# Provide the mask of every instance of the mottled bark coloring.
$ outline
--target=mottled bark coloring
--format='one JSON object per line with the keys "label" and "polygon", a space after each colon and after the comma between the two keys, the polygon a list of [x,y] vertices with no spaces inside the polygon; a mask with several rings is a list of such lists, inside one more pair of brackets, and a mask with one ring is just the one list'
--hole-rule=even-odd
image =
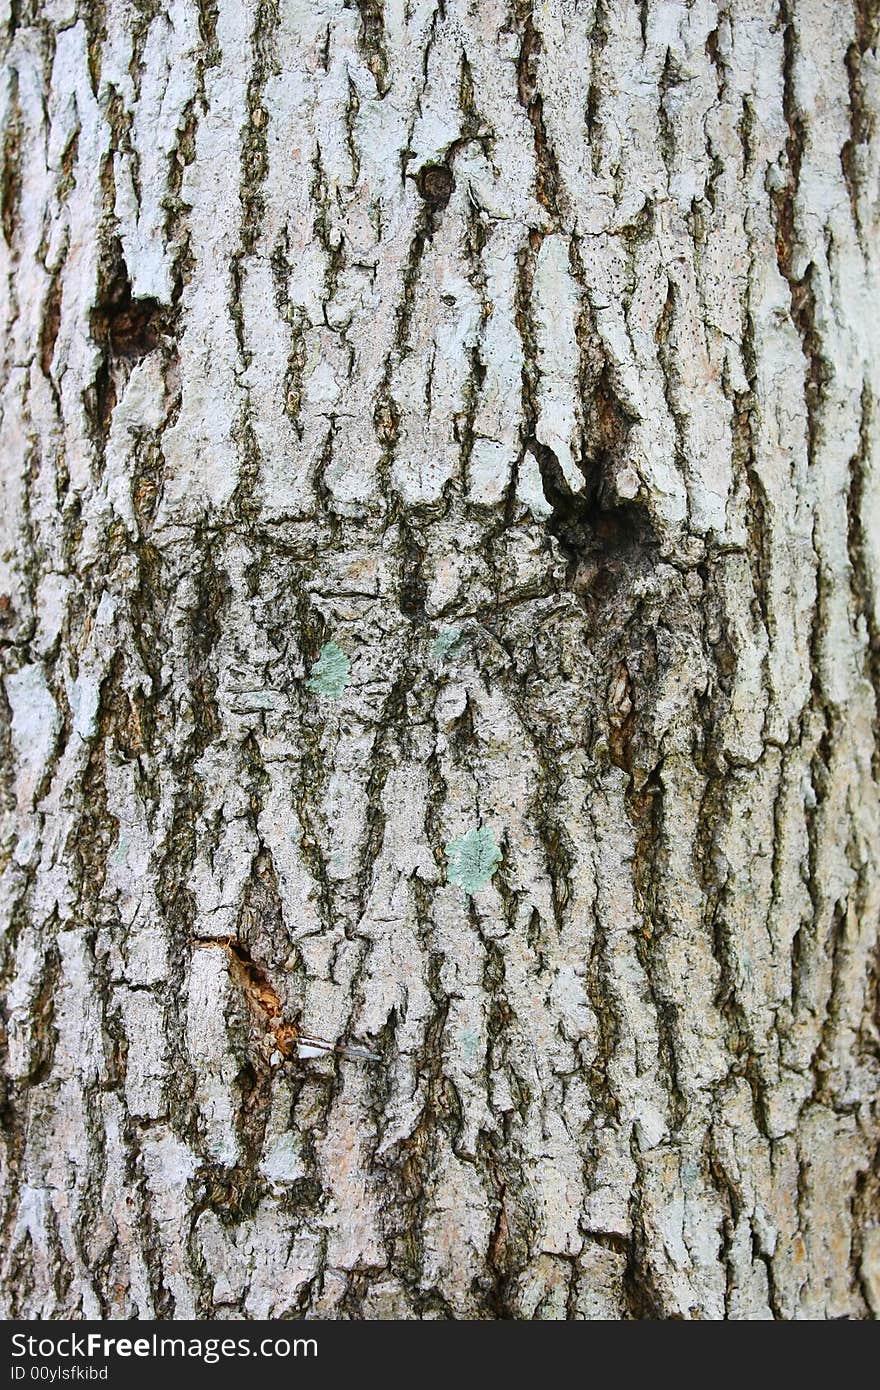
{"label": "mottled bark coloring", "polygon": [[870,1319],[880,1314],[880,778],[878,8],[873,0],[240,0],[49,0],[0,6],[0,650],[1,1306],[23,1318]]}

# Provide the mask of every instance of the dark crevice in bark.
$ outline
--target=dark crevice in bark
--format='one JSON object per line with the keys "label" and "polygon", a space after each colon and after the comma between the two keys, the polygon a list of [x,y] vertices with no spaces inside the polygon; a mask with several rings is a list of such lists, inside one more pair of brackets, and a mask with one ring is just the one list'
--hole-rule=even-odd
{"label": "dark crevice in bark", "polygon": [[525,442],[539,464],[544,493],[553,511],[546,524],[558,542],[567,562],[567,583],[593,618],[606,601],[611,603],[631,585],[634,571],[658,547],[652,525],[643,509],[636,504],[610,502],[602,477],[595,479],[580,492],[573,493],[564,476],[555,452],[532,437]]}
{"label": "dark crevice in bark", "polygon": [[824,354],[822,341],[817,324],[817,299],[814,281],[816,270],[812,261],[799,277],[794,274],[801,244],[798,223],[797,199],[806,144],[806,129],[796,90],[796,70],[799,59],[799,41],[787,0],[780,0],[778,13],[783,32],[783,104],[789,133],[786,141],[787,181],[779,188],[771,189],[771,203],[775,225],[777,263],[790,288],[792,317],[801,339],[805,363],[805,396],[808,432],[808,461],[814,458],[824,388],[831,378],[833,367]]}
{"label": "dark crevice in bark", "polygon": [[525,109],[533,129],[536,175],[536,197],[555,223],[560,221],[562,194],[558,160],[547,132],[544,117],[544,97],[538,89],[538,61],[542,48],[541,34],[535,26],[533,0],[516,0],[515,13],[520,36],[520,49],[517,61],[517,90],[520,103]]}
{"label": "dark crevice in bark", "polygon": [[103,889],[109,852],[118,835],[118,820],[109,812],[105,778],[106,745],[112,734],[112,714],[105,700],[115,680],[112,671],[102,682],[98,729],[82,778],[82,813],[75,831],[68,840],[71,863],[77,867],[79,900],[84,913],[89,914],[97,911]]}
{"label": "dark crevice in bark", "polygon": [[518,252],[515,297],[515,323],[522,347],[521,389],[520,393],[521,427],[520,453],[512,473],[505,504],[505,524],[509,526],[513,524],[518,508],[516,493],[519,475],[527,448],[526,439],[534,437],[537,426],[538,411],[536,394],[538,377],[537,360],[537,334],[532,304],[535,269],[542,236],[533,230],[527,237]]}
{"label": "dark crevice in bark", "polygon": [[[269,115],[263,102],[266,84],[278,71],[275,41],[280,18],[277,0],[261,0],[256,8],[251,36],[251,74],[247,88],[248,119],[241,137],[239,192],[240,216],[237,248],[229,260],[229,314],[234,326],[242,377],[251,369],[255,350],[248,337],[243,295],[248,273],[248,259],[255,255],[261,235],[265,211],[263,188],[270,167],[267,134]],[[258,487],[262,464],[261,453],[252,421],[252,412],[249,388],[242,384],[240,406],[230,433],[238,452],[238,480],[228,505],[227,514],[243,524],[256,522],[260,509]]]}
{"label": "dark crevice in bark", "polygon": [[236,262],[254,253],[260,235],[265,210],[263,188],[268,172],[269,155],[267,137],[269,114],[263,102],[265,89],[270,77],[277,76],[279,72],[275,41],[280,19],[278,0],[260,0],[256,7],[252,35],[252,66],[247,88],[248,121],[242,133],[240,164],[239,196],[241,207],[240,234],[240,250],[236,254]]}
{"label": "dark crevice in bark", "polygon": [[[751,306],[752,267],[750,267],[742,306],[743,324],[742,335],[744,368],[749,385],[747,391],[729,392],[733,405],[732,436],[732,455],[734,467],[742,470],[745,476],[749,498],[746,522],[750,540],[748,557],[753,579],[753,589],[762,624],[769,637],[773,641],[775,624],[767,593],[771,570],[772,532],[768,521],[766,487],[757,467],[756,427],[759,405],[755,392],[757,369],[754,335],[754,323]],[[765,681],[769,689],[769,678],[765,672]]]}
{"label": "dark crevice in bark", "polygon": [[850,465],[850,485],[847,501],[847,542],[851,571],[850,585],[856,623],[862,620],[865,628],[865,663],[874,693],[875,717],[875,741],[873,765],[875,779],[880,783],[880,729],[877,718],[880,713],[880,617],[876,610],[870,559],[869,532],[870,519],[866,514],[865,486],[869,476],[873,429],[875,425],[874,401],[869,385],[863,383],[859,427],[859,445]]}
{"label": "dark crevice in bark", "polygon": [[594,24],[590,47],[590,78],[585,111],[585,131],[589,148],[592,174],[599,176],[601,168],[603,131],[601,112],[604,80],[603,61],[606,48],[611,36],[608,21],[608,16],[604,0],[597,0]]}
{"label": "dark crevice in bark", "polygon": [[[389,62],[385,40],[384,9],[383,0],[354,0],[360,16],[360,27],[358,37],[358,43],[368,68],[374,79],[377,93],[380,99],[384,98],[390,89]],[[345,8],[351,8],[353,0],[344,0]]]}
{"label": "dark crevice in bark", "polygon": [[62,266],[51,276],[43,314],[40,336],[40,363],[43,373],[47,378],[51,378],[51,367],[60,326],[63,288]]}
{"label": "dark crevice in bark", "polygon": [[[174,784],[168,793],[170,804],[167,832],[156,848],[154,859],[156,895],[168,939],[168,998],[184,998],[190,969],[191,945],[199,909],[189,883],[197,851],[197,829],[205,798],[204,782],[197,770],[199,760],[221,729],[216,700],[218,678],[214,653],[219,642],[223,616],[231,595],[228,578],[213,558],[214,537],[204,534],[193,537],[195,601],[190,611],[186,646],[181,655],[189,708],[184,700],[185,736],[175,769]],[[168,1013],[168,1052],[176,1061],[167,1083],[172,1128],[180,1135],[197,1135],[200,1128],[194,1098],[195,1079],[188,1061],[185,1010],[172,1008]],[[143,597],[155,614],[154,631],[165,636],[164,615],[169,601],[158,569]],[[169,1297],[160,1284],[158,1293],[165,1307]]]}
{"label": "dark crevice in bark", "polygon": [[857,44],[853,42],[847,52],[846,62],[849,86],[850,114],[850,136],[841,149],[841,166],[845,177],[853,220],[858,232],[860,242],[864,245],[864,231],[859,200],[861,183],[859,167],[870,141],[873,124],[868,115],[869,108],[866,103],[861,72],[861,60],[863,56]]}
{"label": "dark crevice in bark", "polygon": [[733,1261],[731,1257],[736,1228],[741,1218],[743,1203],[742,1194],[737,1183],[728,1172],[715,1149],[712,1134],[707,1134],[704,1149],[705,1166],[724,1211],[721,1227],[721,1257],[725,1270],[725,1297],[724,1318],[729,1320],[735,1285],[735,1273]]}
{"label": "dark crevice in bark", "polygon": [[[384,1171],[392,1199],[384,1206],[384,1233],[393,1263],[403,1281],[416,1289],[420,1283],[424,1254],[425,1211],[428,1199],[426,1190],[437,1156],[438,1135],[446,1107],[443,1101],[442,1044],[450,1003],[439,983],[440,958],[432,952],[428,960],[426,980],[434,1001],[435,1011],[426,1024],[424,1046],[415,1061],[417,1074],[422,1082],[423,1106],[419,1117],[408,1135],[392,1146],[375,1162],[379,1170]],[[418,1297],[422,1307],[430,1306],[432,1296],[429,1292]]]}
{"label": "dark crevice in bark", "polygon": [[[262,455],[253,426],[249,402],[246,394],[230,432],[230,437],[237,446],[238,464],[238,480],[226,510],[226,515],[239,525],[247,527],[256,523],[260,515],[261,507],[258,488],[262,465]],[[249,358],[250,353],[243,354]]]}
{"label": "dark crevice in bark", "polygon": [[93,417],[103,447],[109,432],[113,410],[128,378],[132,364],[158,349],[164,334],[172,330],[174,316],[153,297],[136,298],[119,240],[115,237],[106,248],[99,275],[99,282],[94,306],[90,313],[90,330],[93,340],[100,346],[102,353],[93,388]]}
{"label": "dark crevice in bark", "polygon": [[7,246],[12,254],[16,254],[17,238],[22,190],[22,142],[21,112],[18,100],[18,73],[13,69],[10,76],[9,114],[6,121],[3,141],[2,166],[0,173],[0,224]]}
{"label": "dark crevice in bark", "polygon": [[200,41],[200,53],[203,65],[205,68],[219,65],[222,57],[217,36],[217,29],[219,17],[219,5],[218,0],[196,0]]}
{"label": "dark crevice in bark", "polygon": [[876,49],[880,27],[880,7],[875,0],[853,0],[855,24],[855,39],[848,47],[845,60],[848,80],[850,136],[841,149],[841,165],[846,182],[854,224],[863,250],[867,252],[866,237],[868,229],[864,228],[860,200],[867,175],[866,159],[875,133],[876,116],[863,76],[862,67],[867,54]]}
{"label": "dark crevice in bark", "polygon": [[98,98],[102,77],[103,47],[107,40],[107,11],[106,0],[89,0],[83,8],[83,19],[86,27],[88,67],[93,97]]}
{"label": "dark crevice in bark", "polygon": [[[205,1163],[200,1167],[196,1179],[197,1189],[201,1191],[201,1197],[194,1203],[193,1212],[194,1221],[207,1210],[216,1214],[224,1224],[234,1226],[255,1216],[266,1189],[264,1181],[254,1179],[250,1165],[241,1164],[228,1167],[219,1164]],[[247,1081],[240,1075],[241,1080]]]}
{"label": "dark crevice in bark", "polygon": [[176,309],[181,303],[185,287],[191,277],[193,265],[188,218],[190,209],[181,196],[184,174],[196,158],[196,142],[198,98],[194,97],[185,105],[176,133],[176,145],[168,155],[167,192],[163,202],[165,214],[164,227],[164,239],[171,255],[172,305]]}
{"label": "dark crevice in bark", "polygon": [[50,933],[57,932],[57,922],[50,925],[49,943],[43,958],[40,976],[31,1007],[32,1032],[31,1070],[27,1080],[28,1087],[35,1087],[48,1080],[51,1073],[58,1036],[55,1020],[56,994],[61,977],[61,962],[57,944]]}
{"label": "dark crevice in bark", "polygon": [[[680,371],[676,350],[671,339],[676,322],[677,289],[671,278],[667,277],[667,291],[662,311],[658,319],[655,334],[658,361],[663,375],[663,391],[669,418],[674,426],[675,436],[675,462],[687,485],[689,481],[688,418],[686,410],[682,404],[680,390]],[[690,513],[690,490],[688,486],[688,510]],[[688,529],[692,532],[689,519]]]}
{"label": "dark crevice in bark", "polygon": [[424,622],[426,615],[427,586],[424,573],[426,550],[425,546],[419,542],[414,533],[405,527],[401,518],[403,546],[400,574],[399,605],[401,613],[407,618],[417,622]]}
{"label": "dark crevice in bark", "polygon": [[880,1317],[880,1306],[877,1299],[875,1264],[872,1260],[870,1249],[866,1250],[866,1235],[876,1230],[880,1212],[880,1146],[875,1146],[864,1169],[857,1174],[850,1206],[852,1215],[850,1265],[867,1311],[867,1315],[873,1319]]}
{"label": "dark crevice in bark", "polygon": [[633,1320],[665,1320],[667,1316],[662,1294],[651,1260],[651,1242],[645,1230],[642,1215],[642,1177],[639,1169],[630,1200],[630,1219],[632,1226],[632,1237],[629,1244],[627,1264],[624,1275],[622,1291],[627,1318]]}

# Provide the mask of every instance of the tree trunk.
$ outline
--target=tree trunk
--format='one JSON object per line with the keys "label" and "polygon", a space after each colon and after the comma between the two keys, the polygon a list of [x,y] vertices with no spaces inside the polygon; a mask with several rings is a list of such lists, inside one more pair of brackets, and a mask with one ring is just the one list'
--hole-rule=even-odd
{"label": "tree trunk", "polygon": [[2,292],[3,976],[6,985],[2,1285],[6,1316],[128,1318],[868,1318],[880,1313],[878,917],[880,913],[879,651],[878,0],[227,0],[5,0]]}

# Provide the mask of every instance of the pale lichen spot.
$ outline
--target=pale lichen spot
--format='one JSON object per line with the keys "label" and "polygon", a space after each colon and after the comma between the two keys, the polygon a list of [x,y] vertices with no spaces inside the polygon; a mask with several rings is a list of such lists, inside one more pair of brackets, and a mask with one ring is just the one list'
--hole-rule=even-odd
{"label": "pale lichen spot", "polygon": [[449,882],[461,887],[467,895],[473,896],[489,883],[502,859],[502,853],[489,826],[481,826],[472,829],[446,845],[445,850],[448,861],[447,877]]}
{"label": "pale lichen spot", "polygon": [[465,638],[461,630],[453,627],[443,627],[430,646],[430,656],[433,661],[440,664],[448,658],[455,656],[461,651],[464,644]]}
{"label": "pale lichen spot", "polygon": [[477,1061],[480,1047],[480,1036],[472,1029],[463,1029],[458,1036],[459,1045],[465,1061],[470,1065]]}
{"label": "pale lichen spot", "polygon": [[339,698],[349,684],[350,674],[350,664],[348,655],[332,640],[322,647],[316,660],[312,665],[306,685],[312,692],[334,699]]}

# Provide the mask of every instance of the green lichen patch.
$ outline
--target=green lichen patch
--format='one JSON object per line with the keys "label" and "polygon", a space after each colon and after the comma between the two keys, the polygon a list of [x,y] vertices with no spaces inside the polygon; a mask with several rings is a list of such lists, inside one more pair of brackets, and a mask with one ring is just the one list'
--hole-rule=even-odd
{"label": "green lichen patch", "polygon": [[349,684],[350,676],[350,662],[346,654],[334,641],[324,644],[311,668],[306,684],[308,689],[320,695],[334,699],[339,698]]}
{"label": "green lichen patch", "polygon": [[448,658],[456,655],[461,651],[465,641],[465,636],[460,629],[449,627],[443,627],[431,645],[430,652],[431,659],[439,664]]}
{"label": "green lichen patch", "polygon": [[447,877],[449,882],[461,887],[466,894],[473,896],[488,884],[502,859],[502,854],[490,827],[482,826],[470,830],[446,845],[445,850],[448,861]]}

